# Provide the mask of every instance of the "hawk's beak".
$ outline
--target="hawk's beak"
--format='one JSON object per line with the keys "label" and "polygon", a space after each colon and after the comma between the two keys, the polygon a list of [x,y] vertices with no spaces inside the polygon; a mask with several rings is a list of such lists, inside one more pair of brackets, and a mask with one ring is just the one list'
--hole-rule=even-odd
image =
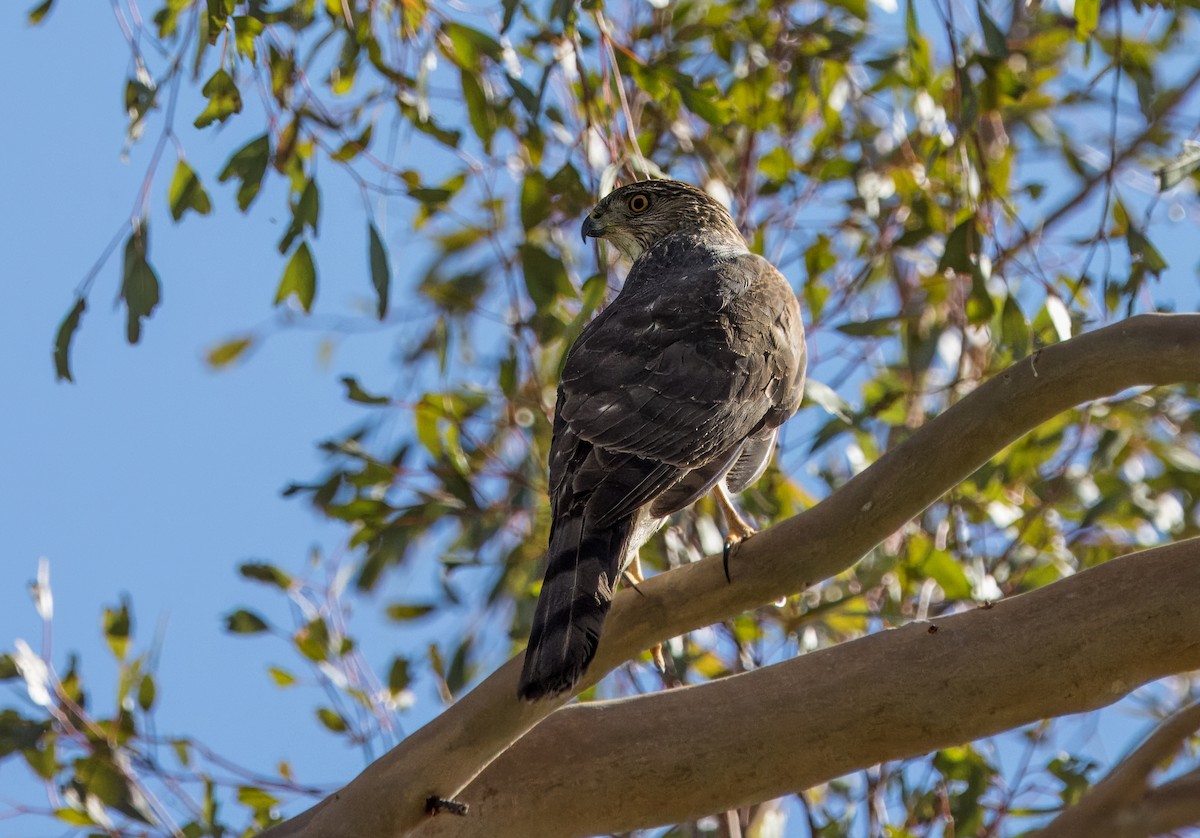
{"label": "hawk's beak", "polygon": [[590,213],[584,220],[581,230],[581,236],[585,244],[588,237],[601,237],[603,233],[602,229],[594,222]]}

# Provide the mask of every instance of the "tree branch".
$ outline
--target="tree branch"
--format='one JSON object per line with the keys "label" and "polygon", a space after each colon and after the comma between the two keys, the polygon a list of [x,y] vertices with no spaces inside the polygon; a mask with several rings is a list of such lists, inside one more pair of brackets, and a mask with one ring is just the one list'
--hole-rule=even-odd
{"label": "tree branch", "polygon": [[[1193,605],[1200,580],[1200,538],[1120,558],[1022,596],[948,617],[876,634],[751,672],[703,684],[627,699],[572,705],[554,714],[509,749],[461,794],[473,806],[465,819],[438,817],[416,832],[423,838],[478,836],[578,836],[613,833],[691,819],[791,793],[883,761],[908,758],[1047,718],[1096,709],[1159,677],[1200,666],[1200,610]],[[1200,722],[1193,712],[1129,759],[1135,773],[1150,768]],[[1112,810],[1105,810],[1077,831],[1049,830],[1046,837],[1111,836]],[[1150,833],[1132,832],[1116,838],[1140,838]]]}
{"label": "tree branch", "polygon": [[[804,589],[853,565],[859,558],[1022,434],[1070,407],[1135,386],[1200,381],[1200,315],[1141,315],[1038,351],[986,383],[910,437],[817,506],[743,542],[732,561],[733,583],[726,584],[719,558],[712,557],[645,581],[639,594],[627,590],[616,597],[597,656],[581,689],[652,644],[733,616]],[[430,796],[454,798],[493,760],[561,704],[563,699],[530,705],[515,699],[521,660],[518,656],[504,665],[452,707],[367,768],[354,781],[307,812],[269,832],[275,838],[297,835],[321,836],[404,835],[426,821],[425,802]]]}
{"label": "tree branch", "polygon": [[1118,838],[1147,838],[1200,821],[1200,768],[1155,788],[1149,787],[1150,775],[1168,757],[1178,749],[1182,741],[1200,729],[1200,704],[1191,704],[1164,721],[1141,745],[1102,780],[1092,787],[1077,805],[1063,812],[1050,824],[1030,838],[1083,838],[1103,834]]}

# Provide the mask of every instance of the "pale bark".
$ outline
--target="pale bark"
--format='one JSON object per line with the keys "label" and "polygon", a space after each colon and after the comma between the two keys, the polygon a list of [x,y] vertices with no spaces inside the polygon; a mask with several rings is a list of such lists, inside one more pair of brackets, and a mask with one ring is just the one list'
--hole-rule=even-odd
{"label": "pale bark", "polygon": [[[1057,414],[1084,401],[1111,395],[1132,386],[1200,381],[1200,315],[1143,315],[1041,350],[991,380],[921,429],[816,507],[744,541],[732,561],[733,583],[726,585],[719,556],[646,580],[639,593],[624,591],[616,599],[586,685],[653,644],[765,604],[841,572],[1015,439]],[[520,657],[508,662],[448,710],[370,766],[351,783],[309,811],[270,832],[274,836],[393,836],[406,834],[427,820],[425,801],[431,796],[455,798],[484,768],[562,704],[562,700],[529,705],[515,699]],[[571,783],[575,766],[558,763],[537,766],[541,772]],[[750,771],[762,755],[733,752],[729,764]],[[656,738],[644,744],[646,750],[674,749],[679,743]],[[747,718],[763,718],[756,701],[738,709]],[[606,723],[593,733],[599,743],[613,733]],[[895,698],[915,701],[918,684]],[[860,732],[867,744],[876,735],[870,727]],[[592,789],[588,793],[612,799],[606,790]]]}
{"label": "pale bark", "polygon": [[[460,794],[472,806],[466,818],[437,817],[415,832],[423,838],[469,836],[562,838],[601,834],[688,820],[802,790],[885,760],[904,759],[1051,717],[1092,710],[1117,700],[1145,682],[1200,666],[1200,610],[1195,603],[1200,584],[1200,538],[1111,561],[1034,592],[960,614],[873,635],[735,677],[629,699],[578,704],[561,709],[521,739]],[[1087,815],[1075,831],[1048,830],[1046,838],[1141,838],[1150,832],[1113,833],[1107,830],[1141,803],[1145,773],[1157,762],[1133,759],[1140,787]],[[1173,751],[1186,733],[1171,731]]]}

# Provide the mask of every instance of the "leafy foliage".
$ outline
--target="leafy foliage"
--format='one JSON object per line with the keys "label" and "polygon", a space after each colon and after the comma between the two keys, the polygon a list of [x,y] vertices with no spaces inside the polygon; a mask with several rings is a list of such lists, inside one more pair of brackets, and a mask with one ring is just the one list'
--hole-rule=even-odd
{"label": "leafy foliage", "polygon": [[[315,582],[263,562],[242,566],[243,576],[277,590],[293,607],[290,629],[243,608],[228,612],[228,632],[284,636],[305,671],[336,700],[314,714],[322,729],[368,750],[389,745],[420,680],[449,701],[526,637],[549,526],[544,484],[554,386],[566,349],[616,285],[621,270],[577,246],[576,227],[596,197],[621,181],[664,174],[701,184],[730,203],[752,246],[786,271],[803,299],[813,352],[809,398],[768,475],[744,496],[744,508],[761,524],[795,514],[831,492],[921,424],[1006,366],[1097,321],[1159,306],[1160,282],[1172,270],[1160,242],[1172,212],[1195,215],[1196,143],[1181,144],[1200,79],[1183,21],[1189,9],[1076,1],[1070,15],[1044,4],[834,1],[824,5],[764,2],[506,3],[471,13],[453,3],[302,2],[274,9],[260,2],[165,0],[137,31],[142,43],[124,87],[130,143],[154,126],[160,147],[187,124],[221,134],[232,150],[221,171],[196,172],[180,155],[165,194],[175,222],[215,210],[204,180],[235,183],[237,210],[251,212],[267,181],[287,186],[276,302],[311,312],[332,270],[317,271],[322,193],[336,169],[363,192],[371,311],[401,346],[396,388],[380,394],[345,376],[345,397],[369,411],[360,425],[321,444],[326,470],[287,491],[347,528],[348,563],[336,582]],[[1059,416],[1009,448],[846,573],[772,607],[671,643],[665,677],[634,663],[601,689],[613,694],[709,679],[896,625],[1030,590],[1139,546],[1197,533],[1200,450],[1193,390],[1135,394]],[[149,655],[133,656],[128,605],[104,618],[121,687],[111,716],[87,716],[76,662],[62,676],[19,649],[6,676],[22,676],[38,712],[0,714],[0,757],[23,756],[32,771],[65,791],[59,820],[121,832],[171,822],[171,813],[153,810],[140,784],[163,769],[148,750],[144,722],[157,700]],[[845,835],[861,809],[899,813],[889,835],[931,835],[951,821],[960,835],[995,832],[1052,776],[1069,806],[1090,780],[1085,758],[1054,756],[1051,730],[1028,731],[1029,771],[1005,776],[994,753],[979,742],[833,784],[798,798],[814,834]],[[437,580],[438,599],[385,604],[392,621],[448,620],[455,628],[426,650],[406,649],[376,674],[356,652],[346,601],[383,588],[400,570]],[[286,791],[306,791],[286,773],[222,791],[194,762],[195,743],[173,740],[181,764],[192,769],[202,816],[179,828],[191,836],[271,822]],[[150,264],[146,197],[130,216],[120,288],[132,344],[159,304],[162,282]],[[648,568],[665,571],[718,549],[720,517],[709,499],[679,517],[643,551]],[[96,273],[83,283],[53,343],[56,375],[70,380],[69,355]],[[209,352],[212,367],[230,366],[270,335],[241,333]],[[175,116],[180,85],[199,86],[205,104],[197,113]],[[1160,199],[1135,173],[1152,170],[1178,198]],[[302,677],[274,665],[268,674],[280,688],[294,688]],[[51,9],[48,1],[29,12],[35,24]],[[510,636],[508,650],[480,640]]]}

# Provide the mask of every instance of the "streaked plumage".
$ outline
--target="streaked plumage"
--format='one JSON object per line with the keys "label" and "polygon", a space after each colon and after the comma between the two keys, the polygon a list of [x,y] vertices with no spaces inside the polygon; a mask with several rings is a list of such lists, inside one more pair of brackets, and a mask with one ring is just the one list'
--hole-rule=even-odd
{"label": "streaked plumage", "polygon": [[779,426],[797,410],[802,396],[806,355],[798,302],[786,280],[768,261],[750,252],[727,211],[702,191],[675,181],[647,181],[620,188],[602,200],[584,222],[583,235],[607,238],[634,262],[621,292],[585,329],[569,351],[559,388],[550,457],[551,530],[546,575],[536,610],[520,684],[520,697],[530,700],[567,691],[579,681],[595,652],[618,576],[665,517],[688,506],[722,481],[736,493],[758,478],[770,460]]}

